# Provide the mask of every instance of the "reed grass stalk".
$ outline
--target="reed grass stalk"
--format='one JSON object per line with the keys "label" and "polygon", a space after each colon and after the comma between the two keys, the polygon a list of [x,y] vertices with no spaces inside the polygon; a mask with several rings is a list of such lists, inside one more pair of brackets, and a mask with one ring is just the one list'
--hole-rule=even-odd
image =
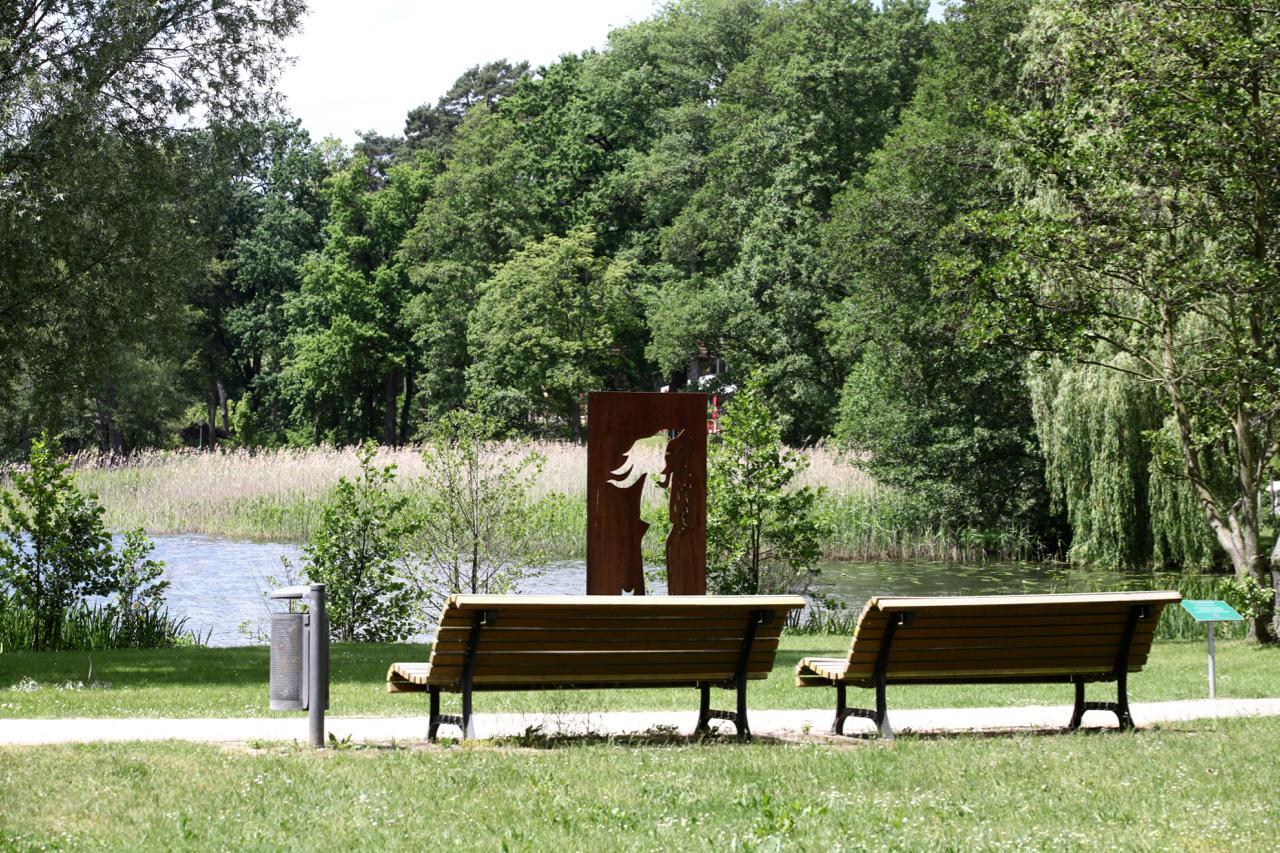
{"label": "reed grass stalk", "polygon": [[[351,448],[321,447],[267,451],[200,452],[193,450],[145,451],[119,457],[84,452],[71,459],[82,489],[96,493],[106,510],[108,524],[115,529],[143,528],[151,535],[189,533],[258,541],[302,542],[308,539],[319,520],[320,511],[339,478],[357,474],[355,455]],[[803,450],[808,465],[795,484],[823,488],[817,509],[830,532],[822,551],[825,560],[936,560],[973,562],[988,558],[1026,559],[1034,549],[1025,531],[974,531],[941,529],[926,523],[927,509],[917,497],[874,481],[854,460],[823,445]],[[539,519],[540,541],[532,543],[553,558],[568,559],[584,557],[586,513],[586,448],[562,442],[536,441],[526,446],[547,460],[530,487],[528,511]],[[400,486],[413,494],[423,470],[419,449],[380,449],[374,464],[396,464]],[[642,513],[654,528],[645,541],[660,552],[666,497],[655,488],[647,488]],[[634,449],[635,462],[647,470],[661,469],[661,446],[641,446]]]}

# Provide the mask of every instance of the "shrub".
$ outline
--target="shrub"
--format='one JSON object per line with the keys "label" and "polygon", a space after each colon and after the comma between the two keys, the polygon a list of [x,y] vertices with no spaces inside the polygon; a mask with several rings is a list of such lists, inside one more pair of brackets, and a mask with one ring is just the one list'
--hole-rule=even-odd
{"label": "shrub", "polygon": [[529,510],[529,488],[542,469],[543,457],[521,442],[495,442],[497,423],[474,413],[459,411],[443,416],[436,424],[423,451],[424,475],[420,481],[424,495],[423,546],[427,576],[425,583],[437,608],[452,593],[503,593],[511,591],[520,580],[535,575],[543,557],[530,544],[535,528],[534,514]]}
{"label": "shrub", "polygon": [[353,480],[342,476],[322,511],[319,526],[304,549],[303,570],[310,581],[327,585],[327,610],[332,638],[339,641],[384,642],[402,640],[412,635],[423,622],[421,591],[413,581],[414,561],[412,546],[421,524],[408,509],[408,497],[394,487],[396,465],[375,466],[375,444],[368,442],[357,451],[359,473]]}
{"label": "shrub", "polygon": [[708,519],[707,578],[709,591],[718,594],[750,594],[806,591],[811,583],[825,532],[813,509],[819,493],[808,487],[792,488],[792,480],[805,469],[805,457],[782,446],[779,420],[766,403],[758,377],[753,377],[726,408],[718,441],[711,446],[708,461]]}
{"label": "shrub", "polygon": [[0,491],[0,585],[11,593],[8,608],[28,623],[28,647],[38,651],[66,646],[64,624],[71,612],[86,608],[86,597],[116,595],[116,604],[98,608],[103,616],[120,623],[113,635],[131,636],[131,622],[152,623],[163,603],[167,582],[160,580],[163,564],[149,558],[153,546],[140,529],[126,534],[123,548],[117,552],[102,519],[103,512],[94,495],[80,492],[67,464],[58,458],[54,440],[46,433],[32,443],[28,467],[12,474],[13,491]]}

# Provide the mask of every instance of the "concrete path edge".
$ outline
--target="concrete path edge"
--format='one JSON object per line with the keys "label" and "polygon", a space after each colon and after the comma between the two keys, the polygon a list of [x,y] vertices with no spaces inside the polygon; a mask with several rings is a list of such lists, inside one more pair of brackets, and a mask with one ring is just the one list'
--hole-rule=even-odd
{"label": "concrete path edge", "polygon": [[[0,747],[105,742],[182,741],[215,743],[306,742],[307,718],[293,715],[286,717],[227,718],[116,718],[0,719]],[[626,734],[661,729],[691,734],[697,713],[689,712],[615,712],[548,714],[476,714],[475,721],[478,738],[518,736],[534,729],[544,734]],[[959,734],[992,731],[1050,731],[1063,729],[1070,717],[1070,705],[990,708],[891,710],[890,721],[899,733]],[[1239,717],[1280,716],[1280,699],[1217,699],[1132,704],[1132,713],[1139,728],[1161,723]],[[360,743],[417,742],[425,740],[426,717],[333,717],[327,719],[327,730],[334,738]],[[828,732],[834,714],[830,709],[756,710],[749,714],[754,734],[792,739]],[[1105,712],[1088,712],[1083,727],[1116,727],[1115,715]],[[846,727],[847,734],[862,734],[865,721],[852,719]],[[447,727],[440,733],[446,737],[457,733]]]}

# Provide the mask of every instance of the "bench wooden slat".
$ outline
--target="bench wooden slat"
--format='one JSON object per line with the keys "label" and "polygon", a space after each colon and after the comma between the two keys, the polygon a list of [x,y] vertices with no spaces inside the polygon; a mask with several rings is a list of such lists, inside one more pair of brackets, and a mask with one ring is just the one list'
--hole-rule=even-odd
{"label": "bench wooden slat", "polygon": [[[542,648],[550,650],[597,649],[606,650],[617,647],[686,649],[736,648],[741,645],[743,634],[742,626],[735,632],[719,629],[704,631],[655,630],[651,631],[613,631],[602,629],[560,631],[556,630],[487,628],[481,632],[479,647],[496,651],[504,649]],[[435,650],[465,650],[469,641],[470,628],[465,631],[442,631],[434,646]],[[757,644],[776,643],[780,635],[780,627],[761,626],[756,636]]]}
{"label": "bench wooden slat", "polygon": [[[554,640],[541,639],[536,642],[525,640],[487,640],[482,637],[477,650],[483,654],[517,653],[533,650],[555,653],[586,652],[595,653],[661,651],[694,654],[727,652],[736,654],[742,645],[742,638],[695,639],[653,638],[621,638],[615,641],[599,640],[588,643],[578,643],[570,639]],[[465,655],[466,644],[451,643],[439,646],[433,651],[437,654]],[[773,652],[778,646],[778,637],[761,639],[753,644],[753,648]]]}
{"label": "bench wooden slat", "polygon": [[[939,648],[984,650],[992,656],[1005,649],[1019,656],[1029,653],[1049,652],[1068,646],[1105,650],[1116,653],[1123,638],[1121,630],[1109,630],[1105,633],[1078,633],[1071,635],[1033,636],[1029,635],[979,636],[958,637],[953,640],[943,634],[932,632],[918,637],[904,629],[903,636],[894,638],[890,659],[904,653],[929,653]],[[880,645],[860,642],[849,654],[850,661],[866,658],[873,660],[879,655]],[[1149,646],[1154,638],[1154,630],[1149,628],[1142,632],[1135,631],[1130,646],[1132,650]]]}
{"label": "bench wooden slat", "polygon": [[[987,618],[979,617],[948,618],[926,613],[917,615],[912,623],[913,631],[934,630],[948,632],[976,631],[983,629],[1014,632],[1032,629],[1038,632],[1042,629],[1062,633],[1124,624],[1127,613],[1118,612],[1105,615],[1074,615],[1069,618],[1008,616]],[[861,638],[879,640],[889,622],[888,614],[877,613],[863,621],[863,629],[857,633]]]}
{"label": "bench wooden slat", "polygon": [[[894,638],[893,648],[933,648],[943,643],[949,646],[994,647],[1025,645],[1029,640],[1041,645],[1050,645],[1068,640],[1087,638],[1091,644],[1119,643],[1123,635],[1123,625],[1090,626],[1088,630],[1060,628],[1035,634],[1033,640],[1026,629],[1013,630],[972,628],[963,630],[959,629],[950,632],[931,628],[923,631],[903,628]],[[879,648],[881,637],[860,635],[854,652],[874,653]],[[1149,642],[1154,636],[1154,626],[1141,623],[1134,631],[1133,642],[1139,644]]]}
{"label": "bench wooden slat", "polygon": [[[725,682],[734,678],[736,667],[695,662],[672,663],[664,662],[659,668],[641,663],[624,663],[608,666],[587,663],[562,665],[552,672],[545,669],[495,663],[483,669],[478,668],[474,677],[477,684],[513,676],[528,681],[553,684],[570,679],[588,677],[607,680],[611,678],[634,675],[652,680],[670,681],[677,677]],[[754,662],[746,670],[748,678],[765,678],[772,669],[771,662],[762,663]]]}
{"label": "bench wooden slat", "polygon": [[[483,665],[477,664],[473,677],[475,683],[482,683],[496,676],[519,675],[526,680],[553,683],[570,676],[590,673],[605,676],[621,673],[643,672],[667,681],[678,674],[689,678],[693,673],[702,678],[724,681],[733,678],[736,668],[734,664],[719,662],[682,661],[580,662],[563,662],[552,666],[495,660]],[[429,679],[430,684],[455,684],[462,676],[462,667],[453,664],[431,668]],[[747,671],[749,675],[766,676],[772,667],[772,660],[765,659],[748,663]]]}
{"label": "bench wooden slat", "polygon": [[905,596],[885,596],[872,599],[878,609],[885,612],[962,609],[967,608],[1014,608],[1024,612],[1036,612],[1037,607],[1051,611],[1080,607],[1103,611],[1109,605],[1117,605],[1126,608],[1134,604],[1157,604],[1164,605],[1181,601],[1181,594],[1175,591],[1157,591],[1106,592],[1102,593],[1061,593],[1014,595],[913,597]]}
{"label": "bench wooden slat", "polygon": [[[1007,667],[973,667],[943,670],[929,669],[914,670],[910,669],[900,671],[891,683],[895,685],[904,685],[916,681],[928,681],[946,684],[963,684],[969,679],[1022,681],[1033,682],[1039,677],[1057,677],[1060,681],[1070,676],[1082,676],[1092,680],[1113,680],[1111,667],[1065,666],[1039,668],[1016,672]],[[844,682],[852,686],[865,687],[875,686],[872,677],[847,674]]]}
{"label": "bench wooden slat", "polygon": [[791,595],[770,595],[644,596],[511,595],[486,595],[458,594],[450,597],[445,609],[446,614],[451,610],[464,612],[497,608],[530,611],[553,610],[574,612],[583,610],[586,603],[593,610],[632,610],[639,611],[649,608],[667,613],[693,614],[711,610],[740,609],[744,612],[762,608],[796,609],[798,597]]}
{"label": "bench wooden slat", "polygon": [[[927,663],[941,668],[958,661],[995,661],[1011,669],[1022,669],[1033,665],[1037,661],[1070,659],[1080,661],[1094,661],[1103,666],[1114,666],[1117,658],[1117,648],[1101,649],[1085,647],[1064,647],[1060,649],[1001,650],[999,654],[990,654],[991,650],[965,649],[939,649],[931,653],[923,650],[901,655],[891,655],[888,665],[889,671],[895,673],[904,668]],[[870,672],[874,669],[874,660],[856,659],[849,662],[849,669]],[[1131,651],[1127,658],[1131,667],[1144,665],[1148,654],[1146,650]]]}
{"label": "bench wooden slat", "polygon": [[[700,665],[693,662],[681,664],[668,664],[660,672],[651,666],[631,666],[621,665],[604,668],[589,666],[564,666],[552,671],[519,667],[493,666],[482,670],[477,668],[472,681],[477,688],[487,684],[513,683],[534,684],[550,688],[567,683],[584,682],[639,682],[669,684],[676,682],[689,686],[698,681],[725,683],[733,679],[735,673],[732,667]],[[414,681],[415,688],[392,689],[391,692],[409,692],[435,686],[449,689],[458,687],[462,677],[461,667],[431,668],[425,680],[420,683]],[[746,677],[751,680],[761,680],[767,678],[773,669],[770,665],[753,664],[746,670]]]}
{"label": "bench wooden slat", "polygon": [[[572,689],[579,686],[594,685],[612,685],[641,688],[646,687],[692,687],[701,682],[712,684],[725,685],[730,679],[722,670],[702,672],[692,668],[671,673],[667,676],[649,671],[621,671],[609,673],[566,673],[556,679],[530,679],[520,673],[487,676],[483,679],[476,679],[475,690],[490,690],[501,685],[520,685],[520,689],[537,690]],[[759,681],[767,678],[769,671],[752,671],[747,674],[748,680]],[[446,688],[457,685],[441,684]]]}
{"label": "bench wooden slat", "polygon": [[[613,615],[606,613],[586,615],[578,613],[567,613],[562,616],[553,618],[546,614],[533,614],[520,611],[501,611],[501,617],[493,628],[541,630],[582,630],[619,629],[625,626],[635,627],[649,624],[655,630],[678,630],[691,624],[691,616],[676,617],[662,616],[632,618],[633,614]],[[740,630],[745,626],[749,611],[736,612],[731,610],[728,616],[709,615],[696,621],[698,629]],[[440,631],[469,631],[474,613],[467,613],[465,620],[452,613],[440,626]],[[785,619],[785,611],[778,611],[777,619]]]}
{"label": "bench wooden slat", "polygon": [[[606,668],[613,665],[645,666],[660,667],[667,663],[678,664],[696,660],[706,665],[721,665],[730,671],[739,659],[739,650],[687,650],[581,651],[548,651],[539,649],[535,651],[503,651],[499,653],[477,656],[475,672],[479,673],[495,666],[505,666],[531,668],[544,668],[552,675],[558,667],[582,665],[586,662]],[[462,666],[464,654],[445,653],[432,658],[431,665],[435,667]],[[748,658],[752,662],[771,662],[774,656],[774,648],[754,648]]]}
{"label": "bench wooden slat", "polygon": [[[904,671],[927,668],[940,672],[956,669],[963,669],[976,663],[981,663],[988,667],[1003,668],[1015,673],[1038,669],[1074,665],[1093,670],[1114,668],[1117,656],[1068,650],[1051,655],[1035,655],[1018,658],[1006,654],[996,658],[980,654],[952,653],[948,650],[939,650],[938,655],[932,658],[924,655],[893,661],[889,665],[895,679]],[[1135,654],[1128,657],[1130,672],[1135,671],[1133,667],[1145,664],[1148,656],[1144,654]],[[848,672],[873,672],[874,668],[850,664]]]}

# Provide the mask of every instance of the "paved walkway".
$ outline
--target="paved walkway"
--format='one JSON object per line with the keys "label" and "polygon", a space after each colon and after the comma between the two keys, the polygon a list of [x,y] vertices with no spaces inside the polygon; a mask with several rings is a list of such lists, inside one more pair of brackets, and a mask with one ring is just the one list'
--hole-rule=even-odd
{"label": "paved walkway", "polygon": [[[302,716],[283,717],[190,719],[96,718],[58,719],[0,719],[0,746],[70,743],[175,740],[205,742],[306,741],[308,720]],[[660,727],[690,734],[697,712],[606,712],[586,714],[477,714],[474,719],[478,738],[519,735],[536,726],[544,733],[603,734],[639,733]],[[1070,705],[968,709],[891,710],[890,718],[896,732],[935,733],[1060,730],[1070,717]],[[1201,719],[1280,715],[1280,699],[1223,699],[1143,703],[1131,705],[1137,726]],[[326,728],[333,736],[355,742],[418,742],[425,739],[426,717],[329,717]],[[830,709],[805,710],[760,710],[749,713],[753,734],[792,739],[821,735],[829,729],[833,713]],[[1085,727],[1116,726],[1113,713],[1088,712],[1084,720]],[[846,724],[846,733],[870,732],[869,721],[853,719]],[[444,727],[441,734],[456,735],[456,728]]]}

